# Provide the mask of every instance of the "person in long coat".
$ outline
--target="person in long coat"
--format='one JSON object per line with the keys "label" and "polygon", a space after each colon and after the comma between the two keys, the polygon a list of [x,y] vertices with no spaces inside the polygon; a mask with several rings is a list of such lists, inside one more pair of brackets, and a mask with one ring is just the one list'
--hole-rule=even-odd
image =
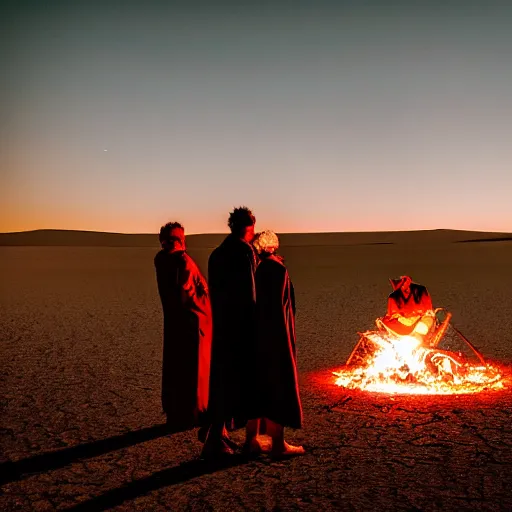
{"label": "person in long coat", "polygon": [[248,375],[247,368],[254,345],[256,294],[254,276],[257,263],[257,259],[251,243],[254,233],[255,217],[247,207],[238,207],[230,214],[228,222],[231,232],[220,245],[211,253],[208,264],[208,279],[211,298],[213,322],[212,358],[208,414],[211,422],[203,455],[207,457],[233,453],[233,444],[229,438],[228,429],[240,428],[247,424],[247,412],[250,382]]}
{"label": "person in long coat", "polygon": [[211,308],[207,283],[193,259],[186,253],[184,227],[180,224],[172,221],[161,228],[159,237],[162,248],[157,254],[154,259],[158,289],[163,309],[164,326],[162,382],[162,406],[167,418],[168,429],[174,432],[185,431],[205,424],[209,393],[209,383],[212,331]]}
{"label": "person in long coat", "polygon": [[[256,290],[256,330],[257,334],[255,355],[252,367],[256,369],[253,374],[253,389],[254,393],[252,418],[256,417],[265,420],[266,433],[272,437],[272,453],[276,455],[298,455],[304,453],[304,447],[289,445],[284,438],[284,427],[290,427],[296,429],[301,429],[303,418],[298,379],[296,348],[295,315],[296,311],[294,288],[283,259],[275,253],[280,245],[277,235],[271,231],[265,231],[255,236],[254,245],[261,259],[255,274]],[[251,451],[259,451],[261,447],[256,439],[247,438],[246,447]]]}

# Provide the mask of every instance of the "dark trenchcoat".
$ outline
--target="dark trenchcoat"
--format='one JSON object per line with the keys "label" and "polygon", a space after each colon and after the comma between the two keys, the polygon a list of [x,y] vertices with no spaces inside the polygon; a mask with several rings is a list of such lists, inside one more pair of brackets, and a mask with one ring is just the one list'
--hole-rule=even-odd
{"label": "dark trenchcoat", "polygon": [[253,418],[267,418],[283,426],[302,428],[302,409],[300,400],[296,359],[295,311],[294,289],[287,270],[280,257],[271,255],[261,261],[255,274],[257,300],[256,309],[257,336],[254,363],[253,399],[254,409],[250,415]]}
{"label": "dark trenchcoat", "polygon": [[154,259],[159,293],[162,304],[164,320],[164,336],[162,382],[162,407],[168,418],[168,426],[175,431],[184,431],[204,424],[208,401],[212,330],[210,302],[207,283],[196,264],[186,252],[182,251],[171,253],[161,250]]}
{"label": "dark trenchcoat", "polygon": [[209,416],[212,422],[226,422],[228,428],[238,428],[244,425],[247,419],[247,412],[250,383],[250,376],[247,370],[254,349],[256,293],[254,277],[257,261],[252,245],[232,235],[228,235],[224,241],[210,255],[208,266],[208,279],[211,298],[213,322],[212,359],[210,385]]}

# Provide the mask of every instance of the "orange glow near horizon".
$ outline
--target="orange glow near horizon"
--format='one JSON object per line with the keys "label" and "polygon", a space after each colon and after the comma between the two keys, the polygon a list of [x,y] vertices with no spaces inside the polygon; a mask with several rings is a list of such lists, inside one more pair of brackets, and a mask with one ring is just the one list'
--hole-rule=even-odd
{"label": "orange glow near horizon", "polygon": [[[228,229],[224,222],[213,225],[203,225],[186,222],[176,216],[154,223],[137,221],[129,225],[113,222],[101,222],[95,223],[85,219],[79,220],[68,219],[64,221],[60,218],[54,220],[50,218],[40,221],[13,219],[14,220],[4,219],[0,222],[0,233],[7,233],[24,232],[40,230],[62,230],[130,234],[140,234],[157,233],[161,226],[167,222],[176,219],[186,226],[186,234],[206,234],[227,233]],[[441,229],[472,232],[512,234],[512,227],[500,229],[473,228],[469,226],[451,227],[420,227],[412,226],[406,229],[395,229],[387,227],[366,229],[355,226],[351,229],[348,225],[330,229],[323,229],[319,227],[304,230],[299,227],[279,228],[269,223],[267,227],[271,226],[274,231],[281,234],[290,233],[354,233],[426,231]]]}
{"label": "orange glow near horizon", "polygon": [[[223,212],[198,212],[193,215],[166,214],[156,215],[152,211],[143,216],[130,213],[95,211],[92,207],[90,212],[78,211],[72,207],[68,210],[56,206],[40,211],[29,204],[20,207],[6,204],[0,220],[0,232],[5,233],[45,229],[91,231],[133,234],[142,233],[157,233],[161,225],[171,220],[176,220],[184,224],[188,234],[224,233],[228,232],[227,223],[229,207]],[[441,229],[447,229],[496,233],[512,233],[512,226],[509,221],[492,225],[461,219],[442,226],[430,224],[392,223],[382,219],[375,219],[372,223],[353,219],[340,219],[336,222],[329,218],[326,223],[320,218],[316,219],[312,216],[302,223],[300,218],[295,221],[289,216],[286,220],[277,214],[275,221],[268,215],[255,208],[257,219],[256,230],[271,229],[279,233],[375,232],[392,231],[407,231]]]}

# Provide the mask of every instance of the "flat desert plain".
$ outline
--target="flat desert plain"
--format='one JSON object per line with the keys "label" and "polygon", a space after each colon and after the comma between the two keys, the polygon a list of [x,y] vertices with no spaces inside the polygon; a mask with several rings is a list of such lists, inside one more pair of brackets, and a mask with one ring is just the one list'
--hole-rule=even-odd
{"label": "flat desert plain", "polygon": [[[305,421],[302,431],[288,431],[289,441],[305,444],[307,455],[290,460],[273,460],[266,455],[250,461],[238,455],[217,466],[197,459],[201,449],[195,431],[172,435],[165,432],[160,404],[162,318],[152,262],[159,245],[146,235],[120,239],[105,235],[93,240],[103,246],[80,246],[80,237],[46,237],[0,238],[1,434],[1,481],[0,510],[231,510],[512,510],[512,390],[488,391],[475,395],[435,396],[383,395],[344,390],[335,386],[332,372],[343,364],[358,339],[357,332],[372,328],[375,318],[384,313],[390,288],[388,278],[408,274],[429,288],[435,304],[453,312],[453,323],[490,359],[504,365],[505,376],[512,361],[512,241],[508,235],[445,231],[424,232],[282,235],[282,249],[296,290],[298,361]],[[189,251],[204,271],[212,248],[222,239],[221,235],[189,236]],[[241,442],[244,433],[236,432],[233,437]]]}

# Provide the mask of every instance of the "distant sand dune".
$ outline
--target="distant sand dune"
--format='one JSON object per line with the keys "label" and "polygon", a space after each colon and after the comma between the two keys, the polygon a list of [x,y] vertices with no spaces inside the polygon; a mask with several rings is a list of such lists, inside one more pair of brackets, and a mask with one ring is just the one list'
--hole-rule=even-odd
{"label": "distant sand dune", "polygon": [[495,242],[512,241],[512,235],[507,237],[488,238],[478,239],[460,240],[457,242],[462,243],[469,243],[490,242]]}
{"label": "distant sand dune", "polygon": [[[512,240],[512,233],[494,233],[448,230],[426,230],[422,231],[355,232],[337,233],[286,233],[280,235],[281,245],[289,247],[314,246],[371,245],[378,244],[412,244],[422,242],[443,243],[464,242],[505,241]],[[68,230],[36,230],[22,232],[0,233],[0,246],[94,246],[117,247],[159,247],[158,234],[129,234]],[[187,235],[187,242],[190,247],[205,248],[216,247],[226,235],[222,234]]]}

